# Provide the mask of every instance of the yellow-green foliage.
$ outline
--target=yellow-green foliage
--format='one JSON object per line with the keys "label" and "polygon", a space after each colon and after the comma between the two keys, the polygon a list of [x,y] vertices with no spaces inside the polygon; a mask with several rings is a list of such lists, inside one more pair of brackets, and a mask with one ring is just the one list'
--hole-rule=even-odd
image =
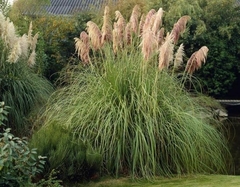
{"label": "yellow-green foliage", "polygon": [[68,18],[52,16],[43,16],[45,17],[41,17],[34,20],[34,28],[39,31],[40,31],[42,35],[45,42],[45,44],[51,52],[51,56],[50,57],[58,64],[66,63],[66,59],[65,58],[62,50],[61,49],[62,41],[66,41],[70,39],[68,37],[69,33],[73,32],[75,28],[74,27],[75,20],[72,18]]}
{"label": "yellow-green foliage", "polygon": [[34,134],[31,141],[31,147],[37,147],[38,153],[47,156],[48,165],[46,168],[46,172],[50,171],[54,169],[60,171],[61,179],[70,180],[68,179],[78,177],[78,180],[93,174],[98,171],[100,167],[102,162],[102,158],[100,154],[93,150],[91,146],[87,141],[85,142],[81,140],[74,138],[73,133],[68,129],[61,126],[54,122],[50,124]]}

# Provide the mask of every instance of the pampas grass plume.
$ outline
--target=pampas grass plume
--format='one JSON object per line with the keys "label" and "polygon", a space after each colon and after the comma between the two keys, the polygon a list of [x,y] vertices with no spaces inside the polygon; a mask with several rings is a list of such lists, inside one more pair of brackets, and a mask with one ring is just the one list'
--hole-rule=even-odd
{"label": "pampas grass plume", "polygon": [[31,50],[34,51],[35,51],[38,37],[38,33],[36,33],[32,39],[31,44]]}
{"label": "pampas grass plume", "polygon": [[131,28],[133,32],[137,34],[138,32],[138,21],[141,14],[139,5],[135,5],[132,11],[132,13],[130,19]]}
{"label": "pampas grass plume", "polygon": [[22,51],[22,55],[26,58],[28,57],[28,51],[29,47],[28,38],[26,34],[23,35],[23,36],[18,39],[20,39],[20,43]]}
{"label": "pampas grass plume", "polygon": [[104,14],[103,19],[102,34],[102,39],[101,43],[112,41],[112,28],[110,20],[110,11],[108,6],[105,6]]}
{"label": "pampas grass plume", "polygon": [[164,28],[162,28],[157,32],[156,39],[157,37],[158,46],[161,46],[164,41],[164,32],[165,32]]}
{"label": "pampas grass plume", "polygon": [[158,32],[160,27],[162,26],[162,22],[163,10],[162,8],[159,8],[158,12],[156,13],[152,28],[153,33],[154,33],[156,36]]}
{"label": "pampas grass plume", "polygon": [[93,49],[96,50],[100,49],[102,45],[101,40],[102,42],[101,37],[102,39],[102,34],[99,28],[94,22],[90,21],[88,21],[87,24],[87,30],[89,37],[90,38]]}
{"label": "pampas grass plume", "polygon": [[142,48],[142,52],[145,60],[149,60],[149,59],[156,50],[157,48],[157,40],[154,34],[151,30],[150,30],[143,32],[142,37],[142,43],[141,41],[140,45]]}
{"label": "pampas grass plume", "polygon": [[159,50],[159,63],[158,67],[160,71],[164,69],[164,68],[168,68],[173,59],[173,52],[174,48],[173,39],[172,35],[168,33],[165,39],[165,41],[161,46]]}
{"label": "pampas grass plume", "polygon": [[78,56],[82,61],[84,64],[88,64],[90,61],[89,53],[90,49],[90,45],[89,38],[88,34],[84,31],[82,31],[79,38],[74,38],[75,42],[75,49],[78,54]]}
{"label": "pampas grass plume", "polygon": [[139,26],[139,34],[142,35],[143,31],[143,26],[144,28],[146,16],[143,14],[142,14],[140,19]]}
{"label": "pampas grass plume", "polygon": [[112,32],[113,40],[113,50],[115,54],[118,52],[119,42],[118,30],[118,26],[116,22],[114,24],[114,28]]}
{"label": "pampas grass plume", "polygon": [[124,38],[125,44],[130,45],[132,42],[132,37],[131,30],[132,32],[131,27],[131,23],[130,22],[128,23],[127,24],[125,28],[125,33]]}
{"label": "pampas grass plume", "polygon": [[206,46],[201,47],[198,51],[197,51],[193,53],[187,62],[187,64],[185,70],[188,74],[192,75],[193,73],[194,72],[200,68],[201,68],[203,62],[205,64],[207,56],[207,54],[209,50]]}
{"label": "pampas grass plume", "polygon": [[17,40],[17,38],[14,25],[9,19],[8,17],[7,19],[3,19],[3,22],[1,24],[1,36],[3,40],[7,47],[9,47],[11,49],[14,47]]}
{"label": "pampas grass plume", "polygon": [[33,53],[31,53],[27,63],[28,63],[29,67],[33,67],[35,65],[36,59],[36,53],[34,49],[32,52]]}
{"label": "pampas grass plume", "polygon": [[153,19],[151,18],[155,15],[156,11],[155,9],[151,9],[147,14],[144,22],[143,28],[143,32],[144,32],[152,28],[153,20],[152,22]]}
{"label": "pampas grass plume", "polygon": [[176,53],[175,54],[174,65],[174,69],[178,69],[180,66],[181,68],[181,66],[183,62],[184,50],[184,46],[185,45],[181,44],[178,49]]}
{"label": "pampas grass plume", "polygon": [[191,19],[190,16],[184,15],[186,16],[182,16],[177,22],[176,24],[175,22],[173,29],[171,33],[173,36],[174,40],[174,44],[176,44],[177,43],[181,33],[183,33],[185,31],[187,22]]}
{"label": "pampas grass plume", "polygon": [[8,57],[7,61],[12,64],[12,63],[16,63],[21,55],[22,53],[20,42],[19,38],[13,47],[10,51],[10,53]]}

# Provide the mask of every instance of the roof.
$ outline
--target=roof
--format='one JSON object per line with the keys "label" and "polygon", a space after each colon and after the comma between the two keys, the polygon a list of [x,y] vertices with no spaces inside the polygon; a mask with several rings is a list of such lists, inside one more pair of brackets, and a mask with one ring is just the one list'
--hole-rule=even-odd
{"label": "roof", "polygon": [[36,15],[43,14],[60,15],[71,15],[75,13],[75,12],[84,11],[88,11],[92,8],[99,8],[103,5],[106,0],[49,0],[49,3],[45,5],[41,6],[41,8],[38,8],[36,12],[34,14]]}

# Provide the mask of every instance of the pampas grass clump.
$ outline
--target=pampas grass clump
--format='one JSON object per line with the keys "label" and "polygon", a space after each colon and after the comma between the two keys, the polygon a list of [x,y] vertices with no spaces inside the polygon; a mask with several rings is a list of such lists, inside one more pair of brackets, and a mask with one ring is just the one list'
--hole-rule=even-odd
{"label": "pampas grass clump", "polygon": [[[43,129],[48,127],[53,121],[58,125],[74,133],[79,140],[89,141],[92,147],[103,156],[102,170],[118,176],[120,174],[131,174],[134,176],[140,176],[149,177],[155,175],[190,174],[191,173],[213,173],[224,172],[226,168],[226,158],[227,148],[223,137],[215,127],[211,126],[207,118],[201,116],[209,116],[209,112],[204,108],[195,102],[182,88],[174,78],[165,72],[159,73],[156,68],[148,67],[148,69],[143,71],[141,64],[141,53],[132,53],[130,56],[124,53],[115,59],[113,56],[106,56],[104,62],[104,74],[99,74],[98,70],[94,69],[87,73],[80,73],[74,80],[73,84],[56,92],[48,104],[48,107],[44,115],[45,120]],[[43,140],[38,139],[39,144],[34,146],[38,147]],[[42,133],[41,129],[38,133]]]}
{"label": "pampas grass clump", "polygon": [[[180,34],[185,27],[185,19],[174,26],[174,31],[168,34],[164,38],[156,33],[162,33],[163,29],[155,30],[157,26],[161,27],[161,19],[157,19],[158,23],[154,22],[155,16],[162,15],[162,10],[156,11],[152,9],[139,25],[138,32],[142,33],[137,38],[138,42],[124,42],[124,31],[128,30],[131,34],[136,32],[136,19],[131,19],[132,23],[125,24],[120,12],[116,12],[118,21],[114,23],[112,38],[112,42],[102,43],[99,37],[96,42],[93,33],[89,34],[93,50],[99,50],[103,59],[97,58],[101,68],[94,66],[95,58],[84,62],[86,68],[73,74],[71,84],[55,92],[49,101],[45,112],[40,120],[44,126],[35,134],[44,135],[44,128],[50,128],[53,123],[73,133],[73,139],[89,142],[93,149],[100,153],[103,159],[101,164],[102,172],[110,173],[118,176],[122,174],[129,174],[135,177],[151,177],[157,175],[170,176],[174,174],[213,173],[221,173],[226,171],[228,151],[224,137],[210,122],[214,120],[208,110],[189,95],[174,74],[169,74],[169,68],[173,66],[172,62],[176,62],[175,69],[183,63],[183,44],[179,48],[175,56],[173,50]],[[102,37],[101,32],[94,23],[88,22],[88,32],[95,30],[97,35]],[[198,59],[198,52],[191,58],[195,61],[189,64],[200,67],[198,63],[205,61],[205,57]],[[148,45],[144,38],[147,31],[156,34]],[[39,138],[36,142],[35,147],[41,147],[44,140]],[[127,29],[119,28],[120,25],[126,25]],[[77,49],[81,59],[81,49]],[[154,48],[149,48],[150,44],[154,44]],[[159,63],[156,62],[158,51]],[[188,67],[184,72],[191,72]],[[138,11],[137,7],[134,12]]]}
{"label": "pampas grass clump", "polygon": [[26,130],[26,119],[31,110],[37,106],[43,104],[47,99],[53,89],[49,82],[45,79],[41,77],[34,73],[33,69],[31,69],[35,64],[36,51],[35,51],[37,42],[38,34],[32,35],[32,24],[30,24],[28,34],[24,34],[23,36],[18,36],[15,30],[14,24],[7,18],[5,18],[0,12],[0,81],[0,100],[4,101],[8,107],[10,106],[8,126],[12,127],[14,132],[21,134]]}

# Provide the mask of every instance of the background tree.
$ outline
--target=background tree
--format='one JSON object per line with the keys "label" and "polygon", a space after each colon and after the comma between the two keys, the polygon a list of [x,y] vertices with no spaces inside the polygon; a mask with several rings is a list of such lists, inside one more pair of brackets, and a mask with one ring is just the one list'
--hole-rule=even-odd
{"label": "background tree", "polygon": [[186,53],[189,54],[203,44],[208,46],[209,50],[207,62],[205,66],[195,75],[200,78],[203,84],[203,88],[205,93],[217,98],[221,98],[230,96],[234,96],[231,92],[236,92],[233,87],[239,79],[240,65],[239,60],[240,46],[238,37],[240,33],[240,10],[239,4],[237,4],[235,0],[214,0],[210,1],[202,0],[194,0],[190,2],[186,0],[181,0],[177,1],[172,0],[162,3],[164,9],[166,12],[165,22],[167,23],[166,27],[168,27],[175,21],[177,16],[188,15],[192,18],[189,24],[189,30],[180,42],[184,42]]}

